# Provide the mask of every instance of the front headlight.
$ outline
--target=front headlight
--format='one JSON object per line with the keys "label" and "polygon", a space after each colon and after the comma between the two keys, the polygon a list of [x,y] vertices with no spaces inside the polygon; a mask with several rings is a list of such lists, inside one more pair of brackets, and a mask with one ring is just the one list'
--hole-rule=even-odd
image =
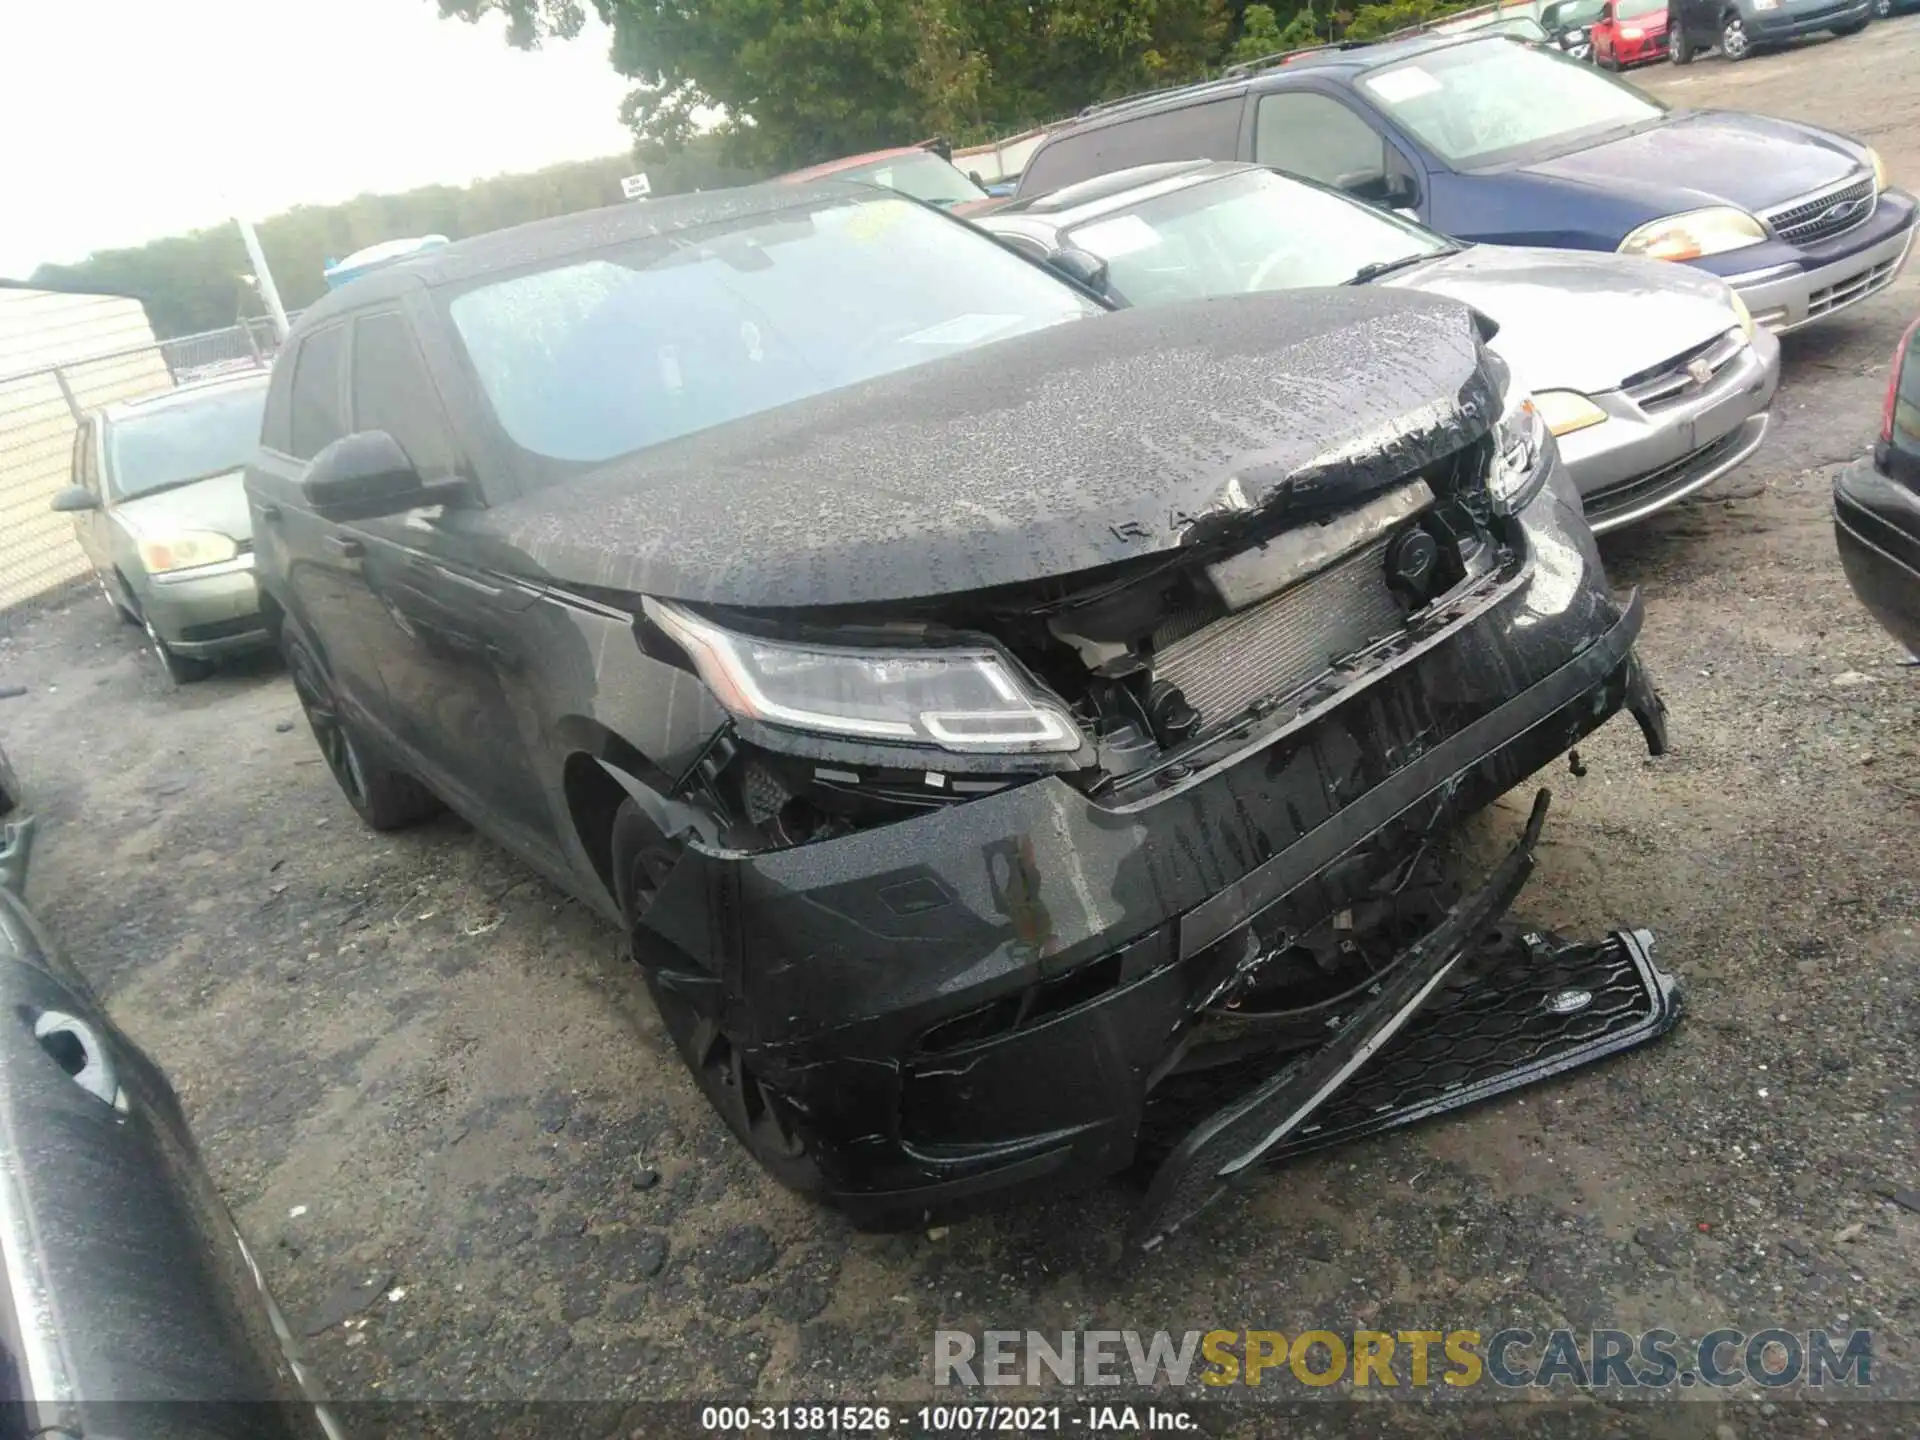
{"label": "front headlight", "polygon": [[1737,320],[1738,328],[1746,340],[1751,341],[1755,334],[1756,326],[1749,309],[1738,292],[1729,289],[1729,299]]}
{"label": "front headlight", "polygon": [[1559,437],[1603,423],[1608,419],[1608,414],[1585,396],[1574,391],[1540,391],[1533,394],[1533,401],[1544,422],[1554,436]]}
{"label": "front headlight", "polygon": [[928,746],[964,753],[1046,753],[1075,751],[1083,743],[1079,730],[1057,702],[1033,685],[1007,656],[992,648],[866,649],[769,640],[726,630],[669,602],[645,600],[644,612],[685,650],[716,697],[731,713],[773,725],[815,733]]}
{"label": "front headlight", "polygon": [[1550,471],[1554,449],[1553,437],[1532,395],[1510,372],[1505,378],[1503,409],[1494,429],[1495,455],[1490,487],[1495,510],[1508,515],[1520,513],[1542,488]]}
{"label": "front headlight", "polygon": [[237,543],[229,536],[215,532],[183,531],[138,539],[137,546],[142,563],[149,574],[159,574],[211,565],[233,560],[239,552]]}
{"label": "front headlight", "polygon": [[1710,207],[1653,221],[1634,230],[1619,244],[1618,253],[1668,261],[1684,261],[1742,248],[1766,240],[1766,232],[1756,217],[1731,206]]}
{"label": "front headlight", "polygon": [[1876,194],[1883,191],[1888,187],[1888,174],[1884,161],[1876,149],[1868,146],[1867,154],[1872,169]]}

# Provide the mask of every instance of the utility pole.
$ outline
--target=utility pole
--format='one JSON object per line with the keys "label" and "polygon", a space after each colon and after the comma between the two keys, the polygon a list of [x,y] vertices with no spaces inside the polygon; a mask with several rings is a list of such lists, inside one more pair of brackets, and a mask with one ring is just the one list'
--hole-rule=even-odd
{"label": "utility pole", "polygon": [[278,342],[285,342],[289,332],[289,324],[254,227],[246,218],[236,216],[236,221],[242,235],[259,288],[272,320]]}

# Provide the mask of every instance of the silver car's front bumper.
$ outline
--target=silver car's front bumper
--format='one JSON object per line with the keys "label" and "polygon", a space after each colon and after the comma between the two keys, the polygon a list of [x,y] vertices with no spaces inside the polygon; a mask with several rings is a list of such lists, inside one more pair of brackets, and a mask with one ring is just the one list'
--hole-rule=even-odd
{"label": "silver car's front bumper", "polygon": [[249,552],[223,563],[176,572],[144,576],[139,601],[141,612],[171,649],[186,657],[211,659],[268,645],[270,638],[262,613],[254,572],[254,556]]}
{"label": "silver car's front bumper", "polygon": [[1580,492],[1591,529],[1601,534],[1642,518],[1693,493],[1729,472],[1757,449],[1768,427],[1767,410],[1778,386],[1781,350],[1775,336],[1758,330],[1751,341],[1696,394],[1645,409],[1621,389],[1588,397],[1609,415],[1608,421],[1565,436],[1559,442],[1563,461]]}
{"label": "silver car's front bumper", "polygon": [[1777,334],[1787,333],[1854,304],[1889,286],[1898,275],[1911,250],[1917,226],[1909,226],[1864,250],[1813,270],[1790,264],[1728,277],[1728,283],[1737,291],[1759,325]]}

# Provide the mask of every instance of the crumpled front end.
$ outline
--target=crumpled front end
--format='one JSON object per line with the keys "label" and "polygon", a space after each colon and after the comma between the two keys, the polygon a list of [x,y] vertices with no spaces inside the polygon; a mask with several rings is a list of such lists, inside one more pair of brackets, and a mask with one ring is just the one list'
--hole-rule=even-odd
{"label": "crumpled front end", "polygon": [[[1275,1071],[1322,1048],[1329,1026],[1445,920],[1456,897],[1433,866],[1433,842],[1626,707],[1656,753],[1664,748],[1664,708],[1634,653],[1642,609],[1612,595],[1576,492],[1553,456],[1549,481],[1516,515],[1464,521],[1441,499],[1396,512],[1391,492],[1217,564],[1210,588],[1219,613],[1100,619],[1085,597],[1060,595],[1045,622],[1090,677],[1074,689],[1049,674],[1090,736],[1087,752],[1018,780],[975,766],[885,770],[742,723],[714,746],[700,772],[707,804],[733,782],[742,824],[689,848],[648,912],[638,941],[658,981],[700,1005],[739,1046],[761,1085],[795,1115],[837,1201],[873,1217],[917,1213],[1021,1182],[1115,1171],[1139,1159],[1189,1075],[1236,1066]],[[1102,666],[1134,701],[1101,695]],[[1103,602],[1127,612],[1124,586]],[[1282,570],[1291,583],[1259,593]]]}

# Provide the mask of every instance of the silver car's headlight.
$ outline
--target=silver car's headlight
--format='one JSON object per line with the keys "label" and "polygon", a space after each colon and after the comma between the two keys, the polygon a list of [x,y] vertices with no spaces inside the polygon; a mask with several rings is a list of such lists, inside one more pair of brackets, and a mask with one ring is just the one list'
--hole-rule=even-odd
{"label": "silver car's headlight", "polygon": [[1607,412],[1582,393],[1566,390],[1533,392],[1535,407],[1554,436],[1559,437],[1604,423],[1609,418]]}
{"label": "silver car's headlight", "polygon": [[1867,147],[1866,152],[1873,174],[1876,194],[1882,192],[1887,188],[1889,181],[1887,168],[1882,157],[1874,147]]}
{"label": "silver car's headlight", "polygon": [[239,552],[237,542],[225,534],[202,531],[180,531],[138,538],[137,549],[147,573],[155,575],[218,564],[235,559]]}
{"label": "silver car's headlight", "polygon": [[726,630],[672,603],[648,599],[644,613],[683,648],[721,704],[735,714],[772,725],[820,734],[928,746],[955,752],[1020,754],[1072,752],[1083,744],[1080,731],[1057,701],[1037,688],[1009,658],[994,648],[857,648],[770,640]]}
{"label": "silver car's headlight", "polygon": [[1732,206],[1714,206],[1663,218],[1635,228],[1618,246],[1618,253],[1668,261],[1685,261],[1738,249],[1766,240],[1765,229],[1753,215]]}
{"label": "silver car's headlight", "polygon": [[1506,514],[1518,514],[1540,491],[1552,466],[1554,440],[1545,420],[1527,388],[1509,373],[1505,378],[1503,409],[1494,429],[1495,455],[1489,486],[1496,511]]}

